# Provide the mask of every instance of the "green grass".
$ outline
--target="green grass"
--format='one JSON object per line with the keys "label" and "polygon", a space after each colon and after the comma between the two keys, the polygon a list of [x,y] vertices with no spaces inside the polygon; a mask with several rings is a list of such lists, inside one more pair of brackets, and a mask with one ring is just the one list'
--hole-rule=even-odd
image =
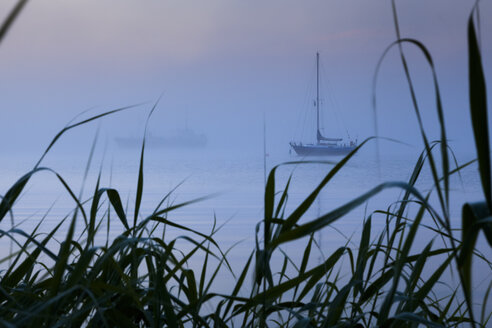
{"label": "green grass", "polygon": [[[202,199],[176,204],[171,203],[167,192],[152,213],[141,213],[141,201],[144,190],[145,137],[142,144],[133,211],[129,212],[123,204],[118,190],[103,187],[99,178],[89,199],[81,199],[57,172],[41,166],[44,157],[60,137],[74,128],[131,107],[116,109],[67,126],[56,135],[32,170],[17,180],[0,199],[0,217],[5,227],[8,216],[14,222],[13,207],[33,176],[42,171],[50,171],[74,201],[75,207],[49,234],[38,232],[43,220],[30,232],[14,227],[0,231],[0,237],[12,240],[17,250],[1,262],[6,268],[0,272],[0,325],[8,327],[22,326],[195,327],[371,327],[445,327],[464,326],[487,327],[492,314],[486,304],[492,285],[487,286],[484,299],[476,299],[473,294],[472,272],[474,262],[481,261],[492,269],[492,262],[476,249],[477,235],[482,232],[492,247],[492,199],[485,81],[473,17],[476,7],[470,16],[468,30],[470,110],[477,151],[477,159],[483,191],[483,201],[463,205],[461,227],[453,226],[450,216],[450,177],[475,161],[452,167],[437,76],[431,56],[423,44],[416,40],[400,38],[396,10],[393,3],[395,23],[398,39],[384,52],[375,74],[376,84],[379,66],[388,51],[396,47],[399,52],[411,95],[424,147],[409,180],[383,183],[311,221],[306,221],[306,213],[322,191],[362,147],[377,139],[369,138],[343,159],[333,164],[319,184],[293,211],[287,211],[290,177],[283,188],[277,188],[276,171],[279,166],[298,165],[299,161],[281,164],[271,170],[265,187],[264,218],[256,227],[256,245],[241,269],[235,273],[227,259],[228,250],[223,250],[213,237],[220,228],[216,226],[207,234],[173,222],[172,211]],[[386,208],[368,214],[364,219],[361,236],[356,245],[350,240],[318,262],[316,255],[321,251],[313,234],[343,218],[382,191],[390,188],[403,191],[402,196]],[[436,110],[439,120],[440,140],[430,142],[424,130],[402,43],[419,48],[432,70],[435,88]],[[434,185],[431,191],[421,192],[415,186],[425,165],[430,169]],[[230,292],[218,294],[216,278],[221,271],[229,272],[233,283]],[[283,250],[283,246],[293,242],[304,245],[302,257],[298,262]],[[22,0],[0,29],[0,42],[26,2]],[[459,284],[449,287],[449,294],[443,295],[436,290],[444,284],[443,275],[459,276]],[[415,244],[422,230],[432,231],[434,237],[425,245]],[[123,232],[118,236],[96,244],[114,225]],[[166,226],[183,231],[182,237],[170,238],[166,234]],[[376,218],[385,220],[384,230],[374,232],[372,222]],[[190,270],[190,263],[202,263],[203,270]],[[474,311],[476,303],[482,304],[481,313]],[[63,226],[67,231],[64,236],[58,232]],[[84,229],[75,229],[81,222]],[[87,166],[91,164],[92,150]]]}

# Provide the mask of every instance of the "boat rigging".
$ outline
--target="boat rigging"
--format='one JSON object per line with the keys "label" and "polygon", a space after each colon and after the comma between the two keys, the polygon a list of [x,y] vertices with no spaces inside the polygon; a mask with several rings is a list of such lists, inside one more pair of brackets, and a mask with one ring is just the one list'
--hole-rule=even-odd
{"label": "boat rigging", "polygon": [[299,156],[331,156],[346,155],[357,147],[357,140],[353,140],[349,139],[348,142],[342,143],[343,139],[341,138],[326,137],[321,133],[320,126],[320,109],[319,86],[319,53],[316,53],[316,98],[315,102],[316,110],[316,143],[310,143],[304,144],[301,142],[290,141],[290,145]]}

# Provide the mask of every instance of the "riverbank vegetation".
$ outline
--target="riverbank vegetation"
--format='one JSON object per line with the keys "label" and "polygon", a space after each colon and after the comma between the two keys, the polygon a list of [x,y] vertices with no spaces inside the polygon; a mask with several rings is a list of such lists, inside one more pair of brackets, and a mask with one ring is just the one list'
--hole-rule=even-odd
{"label": "riverbank vegetation", "polygon": [[[492,246],[492,203],[490,154],[485,80],[475,20],[476,5],[469,18],[468,41],[470,110],[478,160],[454,165],[448,143],[438,80],[431,54],[418,40],[400,38],[395,8],[394,12],[397,40],[385,50],[375,74],[376,84],[379,66],[389,51],[399,52],[418,121],[424,149],[417,159],[409,180],[385,182],[313,220],[306,220],[305,215],[320,193],[360,149],[378,138],[365,139],[353,152],[333,164],[317,187],[292,211],[287,211],[290,179],[279,189],[275,174],[278,166],[300,165],[296,162],[279,164],[270,171],[265,188],[263,219],[250,232],[256,234],[256,244],[240,271],[234,272],[228,260],[228,251],[215,241],[216,226],[207,234],[173,221],[173,211],[202,199],[176,204],[170,202],[170,193],[165,193],[153,212],[143,213],[141,209],[144,186],[145,138],[142,143],[134,202],[130,210],[124,205],[119,190],[104,186],[99,178],[89,198],[81,198],[57,172],[42,166],[44,157],[63,135],[78,127],[129,108],[116,109],[67,126],[57,134],[33,169],[4,191],[0,202],[1,238],[11,240],[15,247],[10,256],[1,260],[0,283],[0,324],[5,327],[26,326],[59,327],[74,326],[107,327],[277,327],[445,327],[462,326],[485,327],[491,324],[490,307],[487,303],[492,285],[488,285],[483,297],[478,300],[474,293],[472,273],[477,261],[492,269],[492,260],[475,248],[478,235],[484,233],[488,246]],[[50,172],[74,201],[74,210],[60,218],[57,226],[48,234],[38,232],[43,223],[42,216],[31,232],[16,227],[15,205],[33,176],[43,171]],[[364,216],[362,233],[357,244],[347,243],[329,252],[321,262],[313,255],[319,246],[314,236],[321,229],[343,219],[352,210],[387,188],[404,192],[386,207]],[[440,140],[430,141],[425,133],[403,46],[407,44],[418,48],[432,70],[434,82],[435,108],[439,121]],[[462,220],[459,226],[450,217],[450,178],[464,168],[478,163],[484,198],[473,204],[462,204]],[[415,187],[425,165],[429,167],[434,184],[432,190],[423,192]],[[230,292],[216,292],[217,278],[220,271],[229,271],[234,280]],[[449,287],[446,296],[437,291],[444,275],[455,275],[459,284]],[[26,1],[21,1],[0,29],[0,41],[4,36]],[[282,246],[293,242],[303,245],[300,259],[283,251]],[[375,216],[386,221],[383,231],[372,231]],[[183,231],[182,237],[170,238],[166,234],[166,226]],[[422,244],[418,237],[423,230],[435,236]],[[115,238],[109,238],[108,231],[114,227],[123,232]],[[191,270],[189,263],[201,263],[202,270]],[[177,245],[187,244],[186,253]],[[274,257],[281,266],[272,265]]]}

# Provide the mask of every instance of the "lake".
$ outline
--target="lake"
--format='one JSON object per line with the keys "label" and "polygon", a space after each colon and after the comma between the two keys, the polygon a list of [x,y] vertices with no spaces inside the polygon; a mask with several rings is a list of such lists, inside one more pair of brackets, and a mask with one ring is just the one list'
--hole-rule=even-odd
{"label": "lake", "polygon": [[[264,173],[262,150],[257,153],[224,149],[170,150],[155,148],[147,148],[144,167],[144,190],[140,214],[144,217],[151,214],[164,196],[177,186],[165,203],[176,204],[208,196],[208,198],[183,207],[169,213],[167,219],[206,234],[211,232],[215,217],[218,226],[224,226],[213,236],[224,251],[234,246],[227,257],[236,273],[240,271],[255,245],[255,227],[263,219]],[[407,153],[382,156],[378,161],[370,150],[355,156],[333,179],[323,190],[301,222],[307,222],[340,206],[385,181],[407,181],[411,174],[418,153],[414,151]],[[43,172],[36,175],[29,183],[14,209],[14,224],[28,233],[45,217],[39,231],[49,232],[65,217],[69,218],[75,203],[53,173]],[[116,188],[119,192],[124,206],[133,212],[139,162],[139,149],[110,148],[106,151],[101,147],[97,149],[86,180],[83,199],[90,197],[94,191],[98,173],[102,171],[100,186]],[[345,243],[357,249],[364,218],[376,209],[385,210],[398,199],[402,192],[396,188],[382,192],[332,225],[319,231],[315,237],[321,251],[314,255],[313,265]],[[277,190],[282,191],[290,174],[292,178],[286,214],[293,210],[321,181],[334,164],[318,164],[289,165],[280,167],[276,176]],[[451,216],[455,229],[461,225],[461,207],[464,202],[482,200],[481,191],[476,164],[472,164],[451,179]],[[44,165],[52,168],[64,178],[75,194],[79,194],[89,152],[67,153],[57,151],[47,157]],[[0,178],[2,193],[35,163],[35,156],[24,155],[2,164]],[[479,300],[491,278],[490,268],[475,260],[474,282]],[[266,158],[268,171],[276,164],[303,159],[288,153],[287,149],[275,150]],[[104,223],[96,242],[103,246],[107,232],[112,239],[122,232],[122,225],[113,213],[109,232]],[[306,240],[300,240],[281,247],[294,259],[301,259]],[[421,228],[412,252],[418,252],[434,235],[430,230]],[[426,165],[416,186],[424,195],[431,187],[432,181]],[[233,282],[232,276],[224,269],[219,276],[221,284],[218,288],[223,291],[229,290]],[[385,216],[373,215],[373,238],[385,226]],[[166,232],[167,241],[182,235],[197,237],[192,234],[170,227]],[[481,235],[477,247],[491,260],[492,252]],[[12,246],[6,237],[0,239],[2,256],[7,256]],[[177,243],[178,248],[185,252],[193,246],[184,240]],[[58,241],[64,238],[68,227],[64,224],[57,235]],[[9,229],[11,224],[9,218],[5,218],[1,223],[3,231]],[[191,268],[201,268],[202,258],[189,264]],[[281,256],[272,258],[272,267],[281,265]],[[309,160],[335,161],[341,158],[309,158]],[[78,233],[82,232],[83,220],[79,215]],[[105,202],[98,213],[104,213],[108,198],[102,197]],[[432,220],[428,216],[423,223],[433,227]],[[437,200],[431,197],[432,204],[439,210]],[[460,164],[470,158],[459,158]],[[415,206],[411,207],[410,213],[415,213]],[[449,293],[449,289],[444,288],[442,293]],[[455,280],[450,275],[445,279]],[[429,273],[435,268],[428,267]]]}

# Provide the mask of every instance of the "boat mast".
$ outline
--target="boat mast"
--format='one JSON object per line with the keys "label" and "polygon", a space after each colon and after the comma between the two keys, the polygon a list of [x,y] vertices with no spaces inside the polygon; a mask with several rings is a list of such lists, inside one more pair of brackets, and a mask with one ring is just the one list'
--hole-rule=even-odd
{"label": "boat mast", "polygon": [[317,52],[316,55],[316,71],[317,77],[316,75],[317,81],[316,100],[317,119],[317,140],[319,144],[319,138],[318,138],[320,126],[319,125],[319,52]]}

